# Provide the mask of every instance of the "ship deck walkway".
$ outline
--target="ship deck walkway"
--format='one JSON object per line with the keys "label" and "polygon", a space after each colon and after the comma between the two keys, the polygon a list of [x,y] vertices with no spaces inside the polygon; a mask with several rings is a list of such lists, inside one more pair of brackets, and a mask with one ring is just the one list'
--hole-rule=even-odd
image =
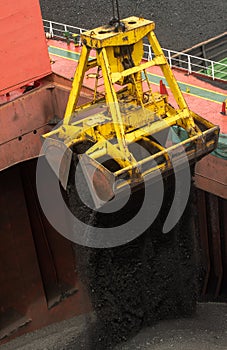
{"label": "ship deck walkway", "polygon": [[[223,65],[227,65],[227,57],[214,64],[214,68],[216,72],[217,70],[216,77],[216,78],[220,79],[224,79],[227,80],[227,71],[225,66]],[[207,74],[210,77],[212,77],[212,67],[210,66],[205,69],[201,70],[201,73]]]}

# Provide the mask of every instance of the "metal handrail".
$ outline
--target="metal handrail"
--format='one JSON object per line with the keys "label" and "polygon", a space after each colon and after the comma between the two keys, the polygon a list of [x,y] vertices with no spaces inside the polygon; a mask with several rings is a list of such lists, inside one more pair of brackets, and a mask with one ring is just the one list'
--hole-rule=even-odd
{"label": "metal handrail", "polygon": [[[217,62],[188,54],[186,53],[163,48],[162,49],[169,63],[170,67],[177,67],[186,70],[189,74],[193,73],[198,73],[211,76],[213,80],[217,77],[218,73],[225,73],[226,77],[222,79],[227,81],[227,65],[220,62]],[[144,44],[144,52],[145,56],[148,60],[152,59],[154,55],[151,48],[149,44]]]}
{"label": "metal handrail", "polygon": [[[77,34],[80,36],[82,32],[86,31],[86,29],[65,24],[47,20],[43,19],[43,25],[45,33],[48,38],[64,39],[66,38],[65,34],[68,33],[72,36],[73,34]],[[81,42],[79,38],[79,45],[81,45]]]}
{"label": "metal handrail", "polygon": [[[189,54],[168,49],[162,48],[163,52],[169,63],[170,67],[179,68],[185,70],[189,74],[195,73],[203,75],[212,77],[213,80],[217,79],[227,80],[227,65],[223,63],[214,61],[200,57],[194,56]],[[81,45],[80,36],[86,29],[43,19],[43,24],[46,35],[49,38],[66,39],[66,33],[72,37],[73,34],[77,34],[79,38],[79,45]],[[151,46],[147,44],[144,44],[144,60],[151,60],[154,55]],[[218,77],[218,75],[224,73],[226,75],[222,78]]]}

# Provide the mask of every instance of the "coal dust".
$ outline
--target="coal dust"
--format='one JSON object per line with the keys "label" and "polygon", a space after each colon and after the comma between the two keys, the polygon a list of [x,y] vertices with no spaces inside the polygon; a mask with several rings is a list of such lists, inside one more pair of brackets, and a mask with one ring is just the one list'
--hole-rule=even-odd
{"label": "coal dust", "polygon": [[[88,292],[95,316],[95,321],[87,324],[86,332],[67,349],[73,349],[100,350],[113,349],[115,345],[127,340],[144,327],[155,324],[158,320],[192,316],[195,312],[197,292],[196,285],[196,249],[193,218],[194,212],[193,195],[193,185],[186,208],[180,220],[170,232],[163,234],[162,229],[173,200],[175,185],[174,174],[163,180],[164,188],[164,197],[161,209],[152,225],[141,235],[127,244],[112,248],[89,248],[74,244],[75,255],[80,277]],[[71,173],[67,192],[69,208],[76,217],[91,225],[105,227],[106,223],[111,221],[116,225],[128,219],[143,196],[143,189],[132,194],[133,200],[125,212],[118,213],[107,219],[106,214],[94,214],[86,205],[81,202],[76,189],[74,175],[76,159],[71,169]],[[85,182],[79,186],[88,186]],[[184,191],[183,184],[180,191]]]}

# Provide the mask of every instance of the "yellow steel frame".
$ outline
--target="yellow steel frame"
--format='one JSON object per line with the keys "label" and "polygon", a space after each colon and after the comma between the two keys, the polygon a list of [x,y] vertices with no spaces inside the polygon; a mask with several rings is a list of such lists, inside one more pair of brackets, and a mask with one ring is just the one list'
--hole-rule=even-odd
{"label": "yellow steel frame", "polygon": [[[122,169],[115,173],[116,177],[126,171],[132,177],[138,178],[139,168],[143,161],[137,162],[129,150],[128,145],[143,139],[148,141],[147,137],[170,126],[176,125],[185,129],[189,135],[187,142],[197,142],[197,152],[200,144],[200,154],[207,154],[209,146],[204,152],[204,142],[201,141],[205,135],[204,130],[210,130],[213,134],[212,148],[217,141],[218,128],[201,117],[190,111],[153,30],[155,27],[154,22],[135,17],[131,17],[121,21],[125,24],[125,31],[116,32],[113,28],[102,27],[81,34],[82,47],[81,54],[75,74],[62,126],[44,135],[44,138],[60,138],[68,148],[87,139],[94,141],[94,145],[86,152],[88,156],[96,160],[106,154],[115,159]],[[97,99],[97,82],[93,101],[78,107],[78,101],[86,72],[93,67],[97,67],[97,73],[96,77],[98,80],[98,74],[102,73],[105,91],[105,98]],[[179,108],[175,109],[167,102],[167,96],[152,92],[145,70],[153,66],[159,65]],[[108,116],[101,113],[79,120],[75,120],[75,113],[90,107],[99,101],[105,101],[108,107]],[[150,61],[142,63],[141,42],[146,36],[154,53],[154,58]],[[168,154],[169,149],[157,145],[157,155],[163,154],[167,161],[158,167],[163,168],[171,166]],[[130,102],[135,107],[133,112],[122,113],[121,103],[126,105]],[[142,75],[146,78],[149,89],[145,92],[143,88]],[[96,59],[88,60],[91,49],[96,53]],[[120,91],[116,92],[116,84],[125,86]],[[202,132],[198,127],[197,123],[206,126]],[[115,137],[117,142],[110,142]],[[187,144],[182,141],[182,145]],[[153,155],[152,159],[157,156]]]}

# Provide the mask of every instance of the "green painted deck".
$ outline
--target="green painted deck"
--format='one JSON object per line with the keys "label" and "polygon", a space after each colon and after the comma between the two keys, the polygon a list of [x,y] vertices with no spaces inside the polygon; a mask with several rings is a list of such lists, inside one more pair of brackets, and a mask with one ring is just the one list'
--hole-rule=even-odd
{"label": "green painted deck", "polygon": [[[215,78],[221,79],[223,80],[227,80],[227,57],[214,64],[214,74]],[[212,77],[212,66],[210,66],[200,71],[202,73]]]}

